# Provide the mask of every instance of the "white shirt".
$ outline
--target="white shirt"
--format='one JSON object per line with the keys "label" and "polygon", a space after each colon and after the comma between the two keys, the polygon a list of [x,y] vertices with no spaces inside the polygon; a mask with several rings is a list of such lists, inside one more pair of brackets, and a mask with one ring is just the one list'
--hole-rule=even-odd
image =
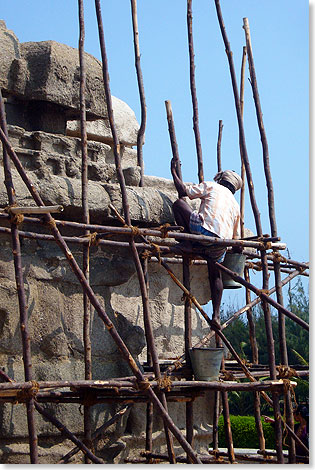
{"label": "white shirt", "polygon": [[199,209],[199,213],[203,221],[202,226],[206,229],[216,234],[218,237],[227,239],[238,238],[240,237],[240,209],[239,205],[231,191],[227,188],[217,183],[211,181],[186,186],[187,194],[190,199],[201,198],[201,203]]}

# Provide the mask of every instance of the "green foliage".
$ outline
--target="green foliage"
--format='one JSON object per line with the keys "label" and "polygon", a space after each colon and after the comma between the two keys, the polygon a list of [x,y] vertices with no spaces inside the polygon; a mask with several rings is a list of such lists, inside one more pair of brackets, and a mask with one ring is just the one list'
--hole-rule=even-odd
{"label": "green foliage", "polygon": [[[255,424],[255,419],[251,416],[236,416],[230,415],[231,426],[234,448],[248,448],[259,449],[259,442]],[[267,423],[266,424],[262,418],[262,423],[267,449],[275,449],[275,440],[274,429],[271,424]],[[224,422],[223,416],[220,416],[218,426],[219,424],[218,436],[219,434],[219,447],[228,447],[225,439]]]}

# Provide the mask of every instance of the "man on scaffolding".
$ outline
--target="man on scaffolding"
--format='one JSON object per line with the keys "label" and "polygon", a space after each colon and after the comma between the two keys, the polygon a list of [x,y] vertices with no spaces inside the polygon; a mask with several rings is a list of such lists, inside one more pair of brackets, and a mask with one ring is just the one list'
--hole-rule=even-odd
{"label": "man on scaffolding", "polygon": [[[193,234],[204,235],[211,237],[227,239],[232,239],[240,238],[240,207],[234,196],[235,192],[242,187],[242,180],[240,176],[232,170],[222,171],[216,174],[213,181],[206,181],[199,184],[185,185],[178,176],[178,169],[179,161],[173,158],[171,159],[171,171],[174,183],[179,197],[173,204],[173,211],[176,223],[184,228],[185,232]],[[206,254],[201,255],[207,260],[213,310],[212,322],[220,329],[220,307],[223,289],[222,275],[220,270],[216,267],[215,262],[223,263],[226,251],[226,248],[212,243],[212,241],[206,242],[199,243],[207,246]],[[178,244],[178,252],[182,254],[186,252],[191,252],[193,248],[193,243],[189,241]],[[202,200],[198,211],[193,211],[183,197],[187,197],[192,200],[198,198]]]}

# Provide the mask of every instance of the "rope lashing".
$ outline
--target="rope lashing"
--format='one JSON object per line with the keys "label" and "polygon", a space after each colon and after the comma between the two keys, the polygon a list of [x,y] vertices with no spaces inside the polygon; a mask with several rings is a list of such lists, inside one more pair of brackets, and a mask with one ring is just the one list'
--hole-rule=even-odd
{"label": "rope lashing", "polygon": [[96,232],[94,232],[86,236],[89,238],[89,246],[97,246],[99,243],[99,239],[97,237],[98,233]]}
{"label": "rope lashing", "polygon": [[51,229],[57,228],[56,227],[56,223],[54,219],[49,220],[48,223],[47,221],[45,225],[49,226],[47,227]]}
{"label": "rope lashing", "polygon": [[157,229],[161,231],[161,237],[163,238],[167,238],[168,234],[168,232],[170,225],[169,223],[166,223],[162,225]]}
{"label": "rope lashing", "polygon": [[184,292],[181,298],[182,301],[186,301],[189,302],[189,306],[193,305],[192,304],[192,296]]}
{"label": "rope lashing", "polygon": [[160,246],[152,242],[150,242],[151,247],[152,246],[154,254],[157,256],[159,264],[161,264],[161,253]]}
{"label": "rope lashing", "polygon": [[20,213],[13,213],[10,209],[18,206],[17,203],[13,203],[15,204],[10,205],[5,208],[5,210],[8,214],[10,217],[10,222],[13,224],[17,225],[17,226],[22,224],[24,220],[24,215]]}
{"label": "rope lashing", "polygon": [[124,228],[128,228],[131,229],[131,233],[133,237],[135,237],[139,235],[141,235],[141,233],[138,227],[136,226],[135,226],[124,224]]}
{"label": "rope lashing", "polygon": [[35,398],[39,390],[39,383],[34,380],[31,381],[32,385],[30,388],[22,387],[22,389],[21,390],[17,392],[16,398],[17,402],[24,402],[32,398]]}
{"label": "rope lashing", "polygon": [[174,362],[173,365],[174,369],[176,370],[182,367],[183,366],[181,362],[178,360]]}
{"label": "rope lashing", "polygon": [[289,379],[293,377],[297,377],[297,371],[294,369],[288,366],[282,365],[278,365],[280,366],[276,366],[276,368],[278,372],[278,378],[280,378]]}
{"label": "rope lashing", "polygon": [[151,385],[147,379],[146,379],[142,381],[138,381],[137,384],[137,388],[142,391],[144,391],[148,390],[151,386]]}
{"label": "rope lashing", "polygon": [[170,390],[171,392],[172,385],[172,381],[170,377],[166,375],[165,376],[157,380],[157,385],[159,389],[164,389],[169,392]]}
{"label": "rope lashing", "polygon": [[226,370],[222,370],[223,378],[224,381],[237,381],[235,377],[232,372],[230,372]]}
{"label": "rope lashing", "polygon": [[152,253],[150,251],[146,250],[144,250],[140,255],[143,260],[147,259],[150,260],[152,256]]}
{"label": "rope lashing", "polygon": [[263,294],[268,295],[269,295],[269,290],[267,289],[261,289],[257,292],[259,292],[258,295],[261,299],[262,297]]}

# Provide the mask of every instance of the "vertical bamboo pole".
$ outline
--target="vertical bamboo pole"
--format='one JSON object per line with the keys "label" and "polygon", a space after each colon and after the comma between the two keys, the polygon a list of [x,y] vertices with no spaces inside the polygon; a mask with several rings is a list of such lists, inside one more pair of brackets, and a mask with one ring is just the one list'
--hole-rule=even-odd
{"label": "vertical bamboo pole", "polygon": [[[214,395],[214,399],[213,422],[213,450],[218,452],[218,432],[219,430],[218,425],[220,413],[220,392],[215,390]],[[219,129],[217,145],[217,172],[222,171],[221,160],[221,149],[222,133],[223,127],[222,120],[219,120]],[[222,345],[221,341],[219,336],[215,333],[216,347],[221,347]],[[222,360],[222,365],[224,365],[224,357]]]}
{"label": "vertical bamboo pole", "polygon": [[[186,365],[191,366],[190,356],[189,351],[192,346],[192,334],[191,311],[191,300],[185,295],[185,307],[184,311],[185,319],[185,349]],[[186,437],[188,442],[193,446],[193,401],[186,402]],[[183,256],[183,285],[190,291],[190,260],[188,256]],[[189,463],[192,463],[188,456],[187,454],[187,459]]]}
{"label": "vertical bamboo pole", "polygon": [[[277,226],[276,222],[273,186],[269,160],[269,152],[267,138],[264,126],[262,113],[254,64],[249,25],[248,18],[243,18],[243,24],[248,52],[249,69],[251,78],[251,83],[255,105],[258,124],[262,143],[264,168],[268,194],[268,201],[269,217],[271,229],[271,233],[273,237],[277,237]],[[285,317],[279,310],[278,314],[279,328],[279,340],[281,360],[284,365],[288,366],[288,361],[285,328]],[[277,298],[277,302],[282,305],[284,304],[283,299],[281,280],[280,262],[274,258],[274,272]],[[294,422],[292,410],[290,392],[285,394],[287,420],[290,427],[294,427]],[[295,441],[290,437],[289,457],[290,463],[295,463]]]}
{"label": "vertical bamboo pole", "polygon": [[199,183],[204,181],[204,175],[201,142],[199,126],[199,117],[197,97],[196,89],[195,74],[194,51],[193,41],[192,24],[192,0],[187,0],[187,18],[188,38],[189,48],[190,70],[190,85],[192,98],[193,114],[193,127],[195,138],[197,155],[198,165],[198,173]]}
{"label": "vertical bamboo pole", "polygon": [[[90,220],[89,216],[88,195],[88,165],[86,117],[86,104],[85,100],[86,78],[86,73],[84,53],[85,30],[84,17],[84,4],[83,0],[78,0],[79,22],[79,51],[80,73],[80,118],[81,140],[82,168],[81,176],[82,190],[82,200],[83,218],[84,224],[89,224]],[[84,308],[83,325],[84,357],[85,367],[85,380],[92,380],[92,368],[91,345],[90,333],[91,307],[87,294],[83,291],[83,310]],[[85,442],[87,447],[91,448],[92,444],[91,436],[92,432],[91,427],[91,407],[84,405],[84,428]],[[90,249],[89,245],[83,245],[83,272],[86,278],[89,283],[89,259]],[[85,464],[90,464],[91,462],[86,453],[84,456]],[[84,230],[85,236],[90,234],[90,230]]]}
{"label": "vertical bamboo pole", "polygon": [[[244,130],[240,107],[240,103],[232,54],[226,33],[219,0],[215,0],[215,4],[217,12],[220,27],[228,59],[230,70],[233,90],[239,128],[240,140],[242,148],[242,153],[246,171],[252,207],[256,225],[257,233],[260,237],[262,234],[262,229],[260,217],[254,194],[253,185],[250,167],[247,153]],[[270,375],[272,379],[276,377],[276,372],[275,357],[270,308],[266,301],[262,302],[264,314],[269,357]],[[283,463],[284,459],[282,451],[282,436],[281,419],[279,401],[279,397],[273,393],[273,402],[275,419],[276,445],[278,463]],[[263,289],[268,290],[268,278],[269,278],[266,254],[262,251],[261,256],[263,279]]]}
{"label": "vertical bamboo pole", "polygon": [[[245,200],[245,165],[243,159],[242,150],[242,146],[240,143],[241,165],[241,172],[242,184],[240,200],[240,218],[241,238],[245,237],[244,236],[245,224],[244,226]],[[243,121],[244,103],[244,93],[245,73],[246,59],[247,51],[245,45],[243,48],[242,61],[241,70],[240,93],[240,110],[242,119]]]}
{"label": "vertical bamboo pole", "polygon": [[[11,222],[12,249],[15,272],[15,277],[19,303],[20,327],[22,342],[24,371],[25,381],[29,381],[33,379],[30,339],[28,320],[27,303],[25,293],[22,266],[20,241],[18,233],[18,219],[11,217],[10,224]],[[34,412],[34,398],[29,398],[26,403],[28,430],[29,434],[30,458],[31,464],[38,464],[38,443],[36,431],[36,426]],[[13,207],[16,203],[16,199],[14,186],[11,171],[10,161],[6,147],[3,144],[3,160],[5,179],[5,184],[7,191],[9,205]],[[0,88],[0,125],[6,137],[8,136],[7,126],[4,105]]]}
{"label": "vertical bamboo pole", "polygon": [[231,427],[228,398],[228,394],[226,391],[221,393],[223,407],[224,425],[226,441],[227,445],[228,454],[230,463],[234,463],[235,461],[235,457]]}
{"label": "vertical bamboo pole", "polygon": [[[260,406],[260,394],[254,391],[254,411],[255,421],[259,442],[260,451],[265,451],[265,441],[261,419]],[[258,364],[258,349],[255,331],[255,324],[254,322],[252,308],[247,310],[247,317],[249,328],[249,333],[252,355],[252,361],[254,364]],[[241,217],[240,215],[241,238],[244,238],[245,234],[245,224],[244,220],[245,206],[245,167],[242,155],[242,147],[240,144],[241,162],[241,175],[243,183],[241,188],[240,209]],[[244,96],[245,74],[246,58],[247,52],[246,45],[243,48],[240,87],[240,107],[242,119],[243,119],[244,109]],[[251,303],[251,296],[250,291],[247,287],[245,291],[246,300],[246,304]],[[250,281],[249,270],[246,266],[244,272],[244,276],[245,280]]]}
{"label": "vertical bamboo pole", "polygon": [[[146,451],[151,452],[153,451],[153,443],[152,439],[153,427],[153,402],[148,402],[146,406],[146,440],[145,447]],[[149,287],[148,264],[148,259],[144,257],[141,261],[145,282],[146,288],[149,297]],[[147,346],[147,364],[152,368],[152,357],[149,349]],[[147,458],[148,462],[149,464],[149,460]]]}
{"label": "vertical bamboo pole", "polygon": [[142,73],[140,61],[140,53],[139,36],[137,14],[137,0],[131,0],[132,19],[133,25],[134,48],[135,56],[135,64],[138,82],[138,86],[140,98],[141,108],[141,122],[137,137],[137,163],[140,167],[140,186],[142,187],[144,184],[144,171],[143,150],[144,138],[146,123],[146,105]]}
{"label": "vertical bamboo pole", "polygon": [[[178,177],[183,181],[176,137],[173,117],[171,103],[170,101],[165,101],[169,133],[173,157],[178,162],[177,169]],[[184,318],[185,316],[185,333],[184,337],[185,347],[185,354],[186,364],[191,367],[191,363],[190,359],[189,350],[192,344],[191,341],[192,330],[191,321],[191,303],[189,298],[185,297]],[[193,439],[193,402],[186,402],[186,437],[188,442],[192,445]],[[190,262],[189,257],[183,256],[183,285],[190,291]],[[188,461],[190,461],[188,454],[187,456]]]}
{"label": "vertical bamboo pole", "polygon": [[[120,149],[120,145],[117,134],[113,115],[111,95],[109,83],[109,78],[107,58],[104,36],[103,25],[101,11],[100,0],[95,0],[96,13],[98,25],[100,45],[102,58],[104,85],[108,115],[114,143],[114,153],[117,175],[121,190],[125,218],[128,225],[131,226],[129,207],[124,177],[121,166]],[[148,296],[143,272],[138,252],[135,245],[133,236],[130,242],[130,246],[139,280],[143,306],[144,321],[148,346],[152,357],[154,373],[157,379],[161,379],[161,375],[157,352],[155,346],[149,308]],[[176,463],[175,454],[173,446],[173,438],[169,431],[166,420],[164,420],[165,433],[169,455],[170,463]],[[160,391],[159,396],[164,407],[167,413],[167,404],[165,394]]]}
{"label": "vertical bamboo pole", "polygon": [[165,103],[166,111],[167,115],[168,127],[172,152],[174,159],[178,162],[177,169],[177,173],[179,178],[183,181],[182,173],[181,168],[181,164],[179,156],[178,147],[176,138],[175,129],[172,110],[171,103],[168,99]]}
{"label": "vertical bamboo pole", "polygon": [[222,137],[223,125],[222,120],[219,120],[219,127],[217,145],[217,164],[218,172],[222,171],[221,158],[221,145]]}

